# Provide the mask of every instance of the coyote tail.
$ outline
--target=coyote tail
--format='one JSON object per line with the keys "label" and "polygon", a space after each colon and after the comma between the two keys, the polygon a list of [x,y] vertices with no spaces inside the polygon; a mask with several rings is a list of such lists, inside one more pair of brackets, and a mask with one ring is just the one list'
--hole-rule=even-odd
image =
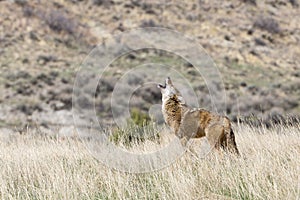
{"label": "coyote tail", "polygon": [[237,147],[235,139],[235,136],[232,128],[230,128],[230,132],[226,134],[226,139],[227,147],[229,151],[234,153],[238,155],[240,155],[238,150]]}

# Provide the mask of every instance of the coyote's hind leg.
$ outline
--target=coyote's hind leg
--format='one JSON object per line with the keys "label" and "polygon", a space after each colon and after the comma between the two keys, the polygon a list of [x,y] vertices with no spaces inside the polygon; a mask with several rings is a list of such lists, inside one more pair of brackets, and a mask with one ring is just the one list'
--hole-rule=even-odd
{"label": "coyote's hind leg", "polygon": [[224,127],[222,125],[216,124],[207,128],[205,131],[207,139],[212,149],[216,149],[216,150],[220,151],[221,149],[224,145],[225,139],[225,134]]}

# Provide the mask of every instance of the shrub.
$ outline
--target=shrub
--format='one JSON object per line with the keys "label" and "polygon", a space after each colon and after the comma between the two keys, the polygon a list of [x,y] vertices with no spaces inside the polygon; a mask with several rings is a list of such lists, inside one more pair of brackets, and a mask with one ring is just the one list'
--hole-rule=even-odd
{"label": "shrub", "polygon": [[72,35],[75,35],[77,27],[77,23],[75,21],[68,17],[63,13],[59,11],[51,11],[49,15],[47,16],[46,17],[46,22],[52,30],[57,31],[55,32],[60,32],[64,31]]}
{"label": "shrub", "polygon": [[289,1],[293,7],[299,7],[299,4],[297,0],[289,0]]}
{"label": "shrub", "polygon": [[241,0],[242,2],[252,5],[256,6],[257,5],[256,0]]}
{"label": "shrub", "polygon": [[114,4],[114,1],[110,0],[93,0],[93,4],[97,6],[101,6],[108,7]]}
{"label": "shrub", "polygon": [[141,25],[139,26],[144,27],[159,27],[158,23],[157,25],[156,22],[154,20],[150,19],[151,20],[143,20],[141,21]]}
{"label": "shrub", "polygon": [[277,34],[281,32],[281,30],[279,26],[279,23],[274,19],[270,17],[262,17],[262,16],[258,18],[254,23],[254,27],[256,27],[262,30],[265,30],[273,34]]}
{"label": "shrub", "polygon": [[159,133],[154,123],[152,123],[148,115],[142,112],[137,109],[132,109],[131,112],[131,118],[127,120],[127,126],[124,128],[118,128],[113,131],[112,132],[110,136],[110,141],[117,145],[121,144],[127,147],[131,147],[134,144],[143,142],[147,140],[157,141],[160,137]]}
{"label": "shrub", "polygon": [[150,122],[150,117],[146,114],[142,112],[137,109],[132,109],[131,112],[131,119],[133,123],[139,127],[143,127],[149,124]]}

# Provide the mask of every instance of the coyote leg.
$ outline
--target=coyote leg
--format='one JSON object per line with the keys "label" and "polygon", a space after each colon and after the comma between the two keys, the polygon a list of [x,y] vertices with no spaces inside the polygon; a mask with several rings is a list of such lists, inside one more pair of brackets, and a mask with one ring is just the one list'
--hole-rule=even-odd
{"label": "coyote leg", "polygon": [[224,128],[222,125],[216,124],[209,127],[205,130],[206,134],[206,136],[211,147],[219,151],[222,149],[220,148],[224,146],[225,137],[225,133]]}

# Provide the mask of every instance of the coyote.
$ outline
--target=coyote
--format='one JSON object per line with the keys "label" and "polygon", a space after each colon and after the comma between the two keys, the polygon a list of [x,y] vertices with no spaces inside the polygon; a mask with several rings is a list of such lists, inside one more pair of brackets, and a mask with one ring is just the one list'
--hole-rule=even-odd
{"label": "coyote", "polygon": [[235,140],[235,137],[231,125],[230,120],[226,117],[215,114],[203,109],[197,108],[192,109],[187,106],[183,98],[178,90],[174,86],[169,76],[166,80],[165,85],[158,84],[158,88],[162,89],[161,90],[162,96],[162,111],[164,119],[167,124],[181,141],[182,145],[185,146],[190,138],[200,138],[206,136],[207,139],[212,148],[219,150],[223,149],[223,150],[239,154]]}

